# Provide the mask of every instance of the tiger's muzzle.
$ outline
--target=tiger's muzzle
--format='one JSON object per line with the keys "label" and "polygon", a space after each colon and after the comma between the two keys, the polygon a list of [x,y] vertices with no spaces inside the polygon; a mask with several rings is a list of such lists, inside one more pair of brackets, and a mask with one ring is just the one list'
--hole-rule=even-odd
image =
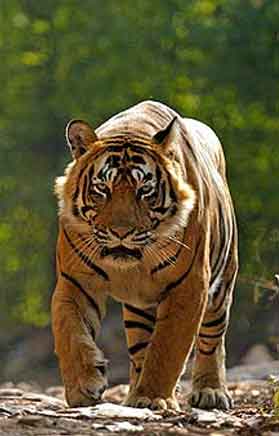
{"label": "tiger's muzzle", "polygon": [[102,248],[101,253],[101,257],[103,257],[112,256],[114,260],[115,259],[124,260],[128,260],[126,261],[133,259],[141,260],[142,256],[143,256],[140,250],[138,249],[131,249],[126,247],[122,245],[119,245],[112,248],[110,248],[106,246]]}

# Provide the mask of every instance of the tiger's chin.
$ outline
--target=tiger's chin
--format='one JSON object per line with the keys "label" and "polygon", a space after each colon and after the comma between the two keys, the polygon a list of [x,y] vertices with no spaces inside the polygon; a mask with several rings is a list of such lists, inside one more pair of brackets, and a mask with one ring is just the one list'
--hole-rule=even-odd
{"label": "tiger's chin", "polygon": [[100,254],[102,261],[112,268],[123,269],[128,269],[133,267],[139,264],[142,259],[143,255],[140,249],[131,249],[121,245],[111,248],[107,247],[103,247]]}

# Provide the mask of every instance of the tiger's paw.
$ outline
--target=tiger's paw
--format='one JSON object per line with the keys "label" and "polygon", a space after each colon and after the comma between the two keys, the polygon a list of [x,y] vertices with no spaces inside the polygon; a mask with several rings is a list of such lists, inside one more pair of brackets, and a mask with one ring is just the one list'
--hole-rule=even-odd
{"label": "tiger's paw", "polygon": [[101,397],[108,385],[106,375],[102,367],[101,371],[97,366],[89,377],[81,376],[78,379],[76,383],[67,384],[65,381],[65,395],[67,403],[70,407],[91,406],[96,405],[101,399]]}
{"label": "tiger's paw", "polygon": [[169,410],[180,411],[180,407],[175,397],[164,398],[158,397],[154,398],[150,398],[146,396],[142,396],[133,394],[128,396],[124,402],[124,405],[139,408],[149,408],[152,410]]}
{"label": "tiger's paw", "polygon": [[221,389],[211,388],[207,387],[207,388],[193,390],[189,397],[189,401],[192,407],[195,407],[203,409],[212,409],[216,408],[217,409],[228,410],[233,407],[233,401],[230,395],[226,389]]}

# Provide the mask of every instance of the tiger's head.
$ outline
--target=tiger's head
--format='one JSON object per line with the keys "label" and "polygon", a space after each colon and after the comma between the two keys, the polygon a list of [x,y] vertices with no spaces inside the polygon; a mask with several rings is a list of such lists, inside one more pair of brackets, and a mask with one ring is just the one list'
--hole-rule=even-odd
{"label": "tiger's head", "polygon": [[124,133],[108,138],[99,138],[89,124],[80,120],[74,120],[68,123],[66,130],[66,138],[74,160],[66,170],[64,177],[56,178],[56,193],[59,199],[61,221],[83,241],[82,247],[87,256],[91,256],[103,264],[115,268],[128,268],[143,262],[149,262],[162,245],[167,245],[177,232],[181,232],[185,227],[195,202],[195,195],[193,189],[185,180],[185,170],[183,160],[176,148],[176,118],[174,117],[165,128],[149,139],[136,137]]}

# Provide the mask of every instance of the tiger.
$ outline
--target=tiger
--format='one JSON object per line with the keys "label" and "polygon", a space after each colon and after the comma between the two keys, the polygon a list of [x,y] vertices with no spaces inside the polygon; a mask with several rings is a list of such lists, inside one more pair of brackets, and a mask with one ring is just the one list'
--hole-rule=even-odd
{"label": "tiger", "polygon": [[108,295],[122,304],[124,325],[130,362],[128,393],[124,402],[125,406],[180,410],[177,394],[177,388],[189,358],[193,353],[192,388],[188,398],[191,407],[229,409],[233,403],[226,384],[225,363],[225,336],[229,321],[231,303],[238,269],[237,227],[233,204],[227,182],[225,157],[220,141],[212,129],[198,120],[183,117],[165,104],[148,99],[117,114],[94,130],[88,122],[78,119],[71,120],[66,126],[66,140],[73,157],[63,176],[56,179],[55,192],[58,199],[59,227],[57,245],[57,283],[51,302],[52,324],[56,352],[65,389],[65,397],[69,406],[89,406],[98,403],[108,385],[107,369],[108,363],[96,342],[106,310],[106,302]]}

